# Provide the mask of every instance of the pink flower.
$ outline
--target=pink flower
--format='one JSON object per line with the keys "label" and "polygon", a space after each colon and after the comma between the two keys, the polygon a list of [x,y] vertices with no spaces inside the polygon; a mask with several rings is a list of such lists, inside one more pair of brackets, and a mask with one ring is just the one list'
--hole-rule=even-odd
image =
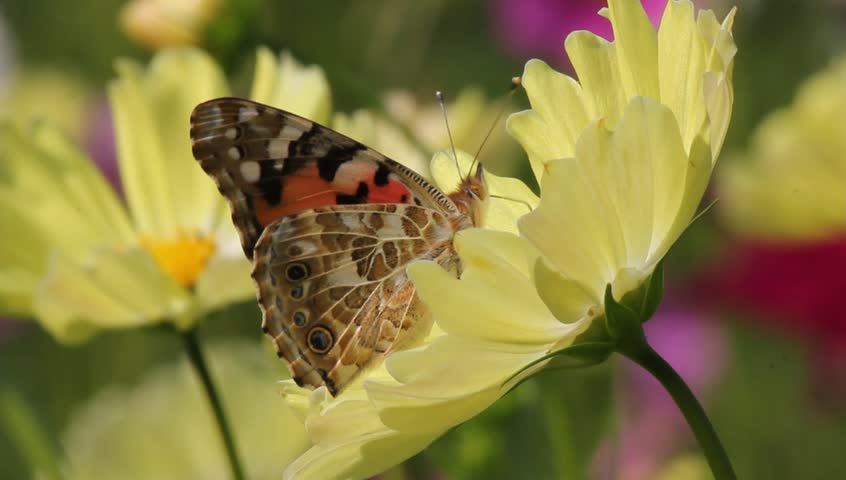
{"label": "pink flower", "polygon": [[719,267],[705,273],[698,289],[698,296],[705,301],[751,314],[751,319],[761,325],[779,330],[788,335],[804,340],[810,348],[818,367],[816,372],[819,385],[829,393],[842,389],[841,395],[846,395],[846,320],[843,305],[846,288],[846,232],[826,238],[800,241],[746,240],[733,249]]}
{"label": "pink flower", "polygon": [[[510,55],[519,60],[534,57],[561,68],[570,69],[570,64],[563,47],[566,36],[571,32],[577,30],[588,30],[609,40],[614,39],[610,22],[596,13],[607,4],[605,0],[491,0],[489,7],[493,34],[500,46]],[[645,9],[653,24],[657,27],[663,13],[667,0],[642,0]]]}

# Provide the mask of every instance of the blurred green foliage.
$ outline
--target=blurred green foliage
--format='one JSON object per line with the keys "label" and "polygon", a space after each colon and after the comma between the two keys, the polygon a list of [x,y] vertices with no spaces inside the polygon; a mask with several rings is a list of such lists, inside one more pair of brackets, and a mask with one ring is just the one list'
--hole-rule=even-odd
{"label": "blurred green foliage", "polygon": [[[322,65],[332,84],[336,111],[375,106],[382,91],[401,87],[427,99],[436,90],[455,92],[468,85],[480,85],[490,98],[505,94],[511,77],[521,72],[523,63],[507,58],[490,37],[487,2],[468,0],[423,2],[380,0],[346,2],[330,1],[254,1],[246,24],[211,27],[212,48],[245,92],[255,43],[263,43],[275,50],[288,49],[302,61]],[[611,395],[613,364],[576,372],[552,372],[526,383],[476,418],[454,430],[385,478],[429,478],[438,471],[450,478],[581,478],[601,437],[614,433],[615,401],[626,401]],[[802,347],[794,340],[728,321],[730,365],[707,407],[742,478],[838,478],[844,473],[842,453],[846,440],[846,409],[840,404],[824,409],[811,393],[812,368]],[[0,389],[14,389],[28,405],[54,445],[72,413],[105,384],[133,385],[152,366],[167,363],[182,355],[177,337],[156,329],[105,332],[83,346],[63,346],[31,324],[20,324],[0,338]],[[736,63],[734,114],[725,150],[745,146],[749,133],[765,114],[788,103],[802,78],[826,65],[842,47],[845,16],[834,1],[756,0],[740,2],[735,31],[739,52]],[[0,7],[9,27],[20,66],[53,66],[78,74],[99,92],[113,75],[113,58],[127,56],[144,60],[151,54],[127,41],[116,22],[121,0],[3,0]],[[716,258],[722,237],[708,216],[686,234],[667,261],[668,284],[683,281],[689,271]],[[256,305],[248,304],[217,313],[199,332],[205,338],[239,337],[262,343]],[[0,478],[28,478],[30,470],[8,436],[0,431]],[[220,36],[237,36],[234,50]],[[727,5],[714,5],[721,17]]]}

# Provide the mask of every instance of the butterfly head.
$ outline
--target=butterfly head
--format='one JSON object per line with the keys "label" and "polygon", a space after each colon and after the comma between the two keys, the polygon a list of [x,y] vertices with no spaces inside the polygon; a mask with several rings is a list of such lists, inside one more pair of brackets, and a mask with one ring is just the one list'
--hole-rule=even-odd
{"label": "butterfly head", "polygon": [[484,207],[489,195],[482,165],[477,163],[475,174],[471,174],[464,178],[457,191],[449,196],[464,216],[471,219],[473,226],[481,226],[483,219]]}

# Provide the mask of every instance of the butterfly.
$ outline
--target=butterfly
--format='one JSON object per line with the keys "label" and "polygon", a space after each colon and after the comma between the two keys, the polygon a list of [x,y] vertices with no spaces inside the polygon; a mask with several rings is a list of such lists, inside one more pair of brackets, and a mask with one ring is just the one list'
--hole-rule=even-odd
{"label": "butterfly", "polygon": [[294,380],[299,386],[324,387],[335,397],[365,369],[379,363],[386,354],[414,343],[429,332],[432,321],[405,269],[414,260],[432,260],[459,276],[462,266],[452,243],[456,232],[479,225],[488,194],[481,165],[461,181],[456,190],[448,195],[409,168],[336,131],[289,112],[241,98],[218,98],[199,104],[191,114],[192,153],[206,173],[212,177],[229,204],[245,255],[254,262],[252,272],[263,317],[262,330],[273,338],[279,356],[287,360]]}

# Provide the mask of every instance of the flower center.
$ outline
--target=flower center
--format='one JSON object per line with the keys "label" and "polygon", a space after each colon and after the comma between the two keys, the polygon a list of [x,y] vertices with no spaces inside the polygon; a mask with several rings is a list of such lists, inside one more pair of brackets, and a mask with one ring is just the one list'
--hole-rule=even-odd
{"label": "flower center", "polygon": [[205,269],[209,259],[215,250],[214,238],[202,236],[195,233],[187,233],[179,232],[175,238],[165,239],[146,237],[141,237],[141,244],[154,258],[161,269],[186,288],[192,288],[200,275]]}

